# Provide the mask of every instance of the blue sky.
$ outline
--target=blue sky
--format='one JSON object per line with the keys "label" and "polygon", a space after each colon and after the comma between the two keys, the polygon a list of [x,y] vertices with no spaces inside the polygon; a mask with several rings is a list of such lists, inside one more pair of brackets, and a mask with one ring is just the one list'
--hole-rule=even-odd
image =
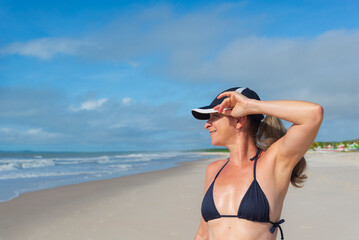
{"label": "blue sky", "polygon": [[263,100],[274,100],[287,99],[312,101],[321,104],[325,110],[324,122],[317,137],[317,141],[336,141],[358,138],[359,66],[359,4],[355,1],[197,1],[63,1],[54,3],[50,1],[0,1],[0,150],[93,151],[174,150],[204,148],[211,147],[209,135],[203,128],[204,122],[193,119],[189,110],[210,103],[218,92],[233,86],[249,87],[257,91]]}

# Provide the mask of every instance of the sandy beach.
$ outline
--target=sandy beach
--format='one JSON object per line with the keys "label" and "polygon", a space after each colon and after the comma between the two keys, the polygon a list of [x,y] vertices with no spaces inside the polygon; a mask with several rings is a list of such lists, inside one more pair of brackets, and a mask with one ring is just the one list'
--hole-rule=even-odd
{"label": "sandy beach", "polygon": [[[79,184],[61,187],[24,194],[10,201],[0,203],[0,239],[9,240],[82,239],[161,240],[176,239],[180,240],[193,239],[199,223],[205,170],[207,165],[215,159],[187,162],[174,168],[112,179]],[[356,229],[359,224],[358,216],[359,210],[359,152],[343,153],[321,153],[311,152],[306,154],[309,167],[307,173],[308,179],[303,189],[295,189],[290,186],[281,217],[287,221],[282,225],[285,239],[289,240],[310,239],[319,239],[334,240],[343,239],[350,240],[359,239]]]}

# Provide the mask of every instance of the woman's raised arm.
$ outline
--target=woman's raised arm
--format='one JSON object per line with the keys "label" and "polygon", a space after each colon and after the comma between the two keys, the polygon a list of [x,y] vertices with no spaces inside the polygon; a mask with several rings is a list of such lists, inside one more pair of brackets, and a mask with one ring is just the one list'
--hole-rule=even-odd
{"label": "woman's raised arm", "polygon": [[293,123],[285,135],[272,145],[271,148],[275,148],[276,162],[283,170],[289,168],[290,171],[303,156],[310,147],[314,140],[318,132],[323,119],[323,110],[322,106],[311,102],[301,101],[291,101],[287,100],[277,101],[255,101],[249,100],[248,107],[250,108],[249,112],[259,112],[266,115],[274,116]]}
{"label": "woman's raised arm", "polygon": [[276,165],[279,165],[280,169],[283,170],[291,171],[309,148],[313,142],[319,130],[323,117],[323,110],[322,106],[311,102],[301,101],[282,100],[276,101],[261,101],[247,98],[237,92],[226,92],[219,95],[218,98],[226,96],[228,97],[220,105],[215,108],[218,112],[236,117],[253,114],[261,114],[278,117],[278,118],[294,123],[287,132],[287,133],[270,147],[271,151],[275,150],[276,161]]}

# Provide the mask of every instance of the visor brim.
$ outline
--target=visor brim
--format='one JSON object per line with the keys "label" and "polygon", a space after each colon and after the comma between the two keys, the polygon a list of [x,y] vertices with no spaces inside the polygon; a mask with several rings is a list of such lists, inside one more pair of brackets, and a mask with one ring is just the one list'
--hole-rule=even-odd
{"label": "visor brim", "polygon": [[210,113],[215,113],[219,111],[213,109],[213,106],[205,106],[200,108],[192,109],[192,114],[196,119],[201,120],[208,120],[210,117]]}

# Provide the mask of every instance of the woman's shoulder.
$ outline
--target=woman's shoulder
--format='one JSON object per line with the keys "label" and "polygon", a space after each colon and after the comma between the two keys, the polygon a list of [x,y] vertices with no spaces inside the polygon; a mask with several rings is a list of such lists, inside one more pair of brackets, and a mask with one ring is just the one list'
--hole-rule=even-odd
{"label": "woman's shoulder", "polygon": [[228,159],[221,159],[210,163],[207,167],[207,168],[206,172],[210,174],[211,176],[213,172],[218,172],[222,166],[226,163]]}
{"label": "woman's shoulder", "polygon": [[208,165],[206,170],[205,185],[206,192],[210,184],[213,180],[218,172],[222,166],[226,163],[227,159],[220,159],[222,160],[217,160],[213,162],[212,162]]}

